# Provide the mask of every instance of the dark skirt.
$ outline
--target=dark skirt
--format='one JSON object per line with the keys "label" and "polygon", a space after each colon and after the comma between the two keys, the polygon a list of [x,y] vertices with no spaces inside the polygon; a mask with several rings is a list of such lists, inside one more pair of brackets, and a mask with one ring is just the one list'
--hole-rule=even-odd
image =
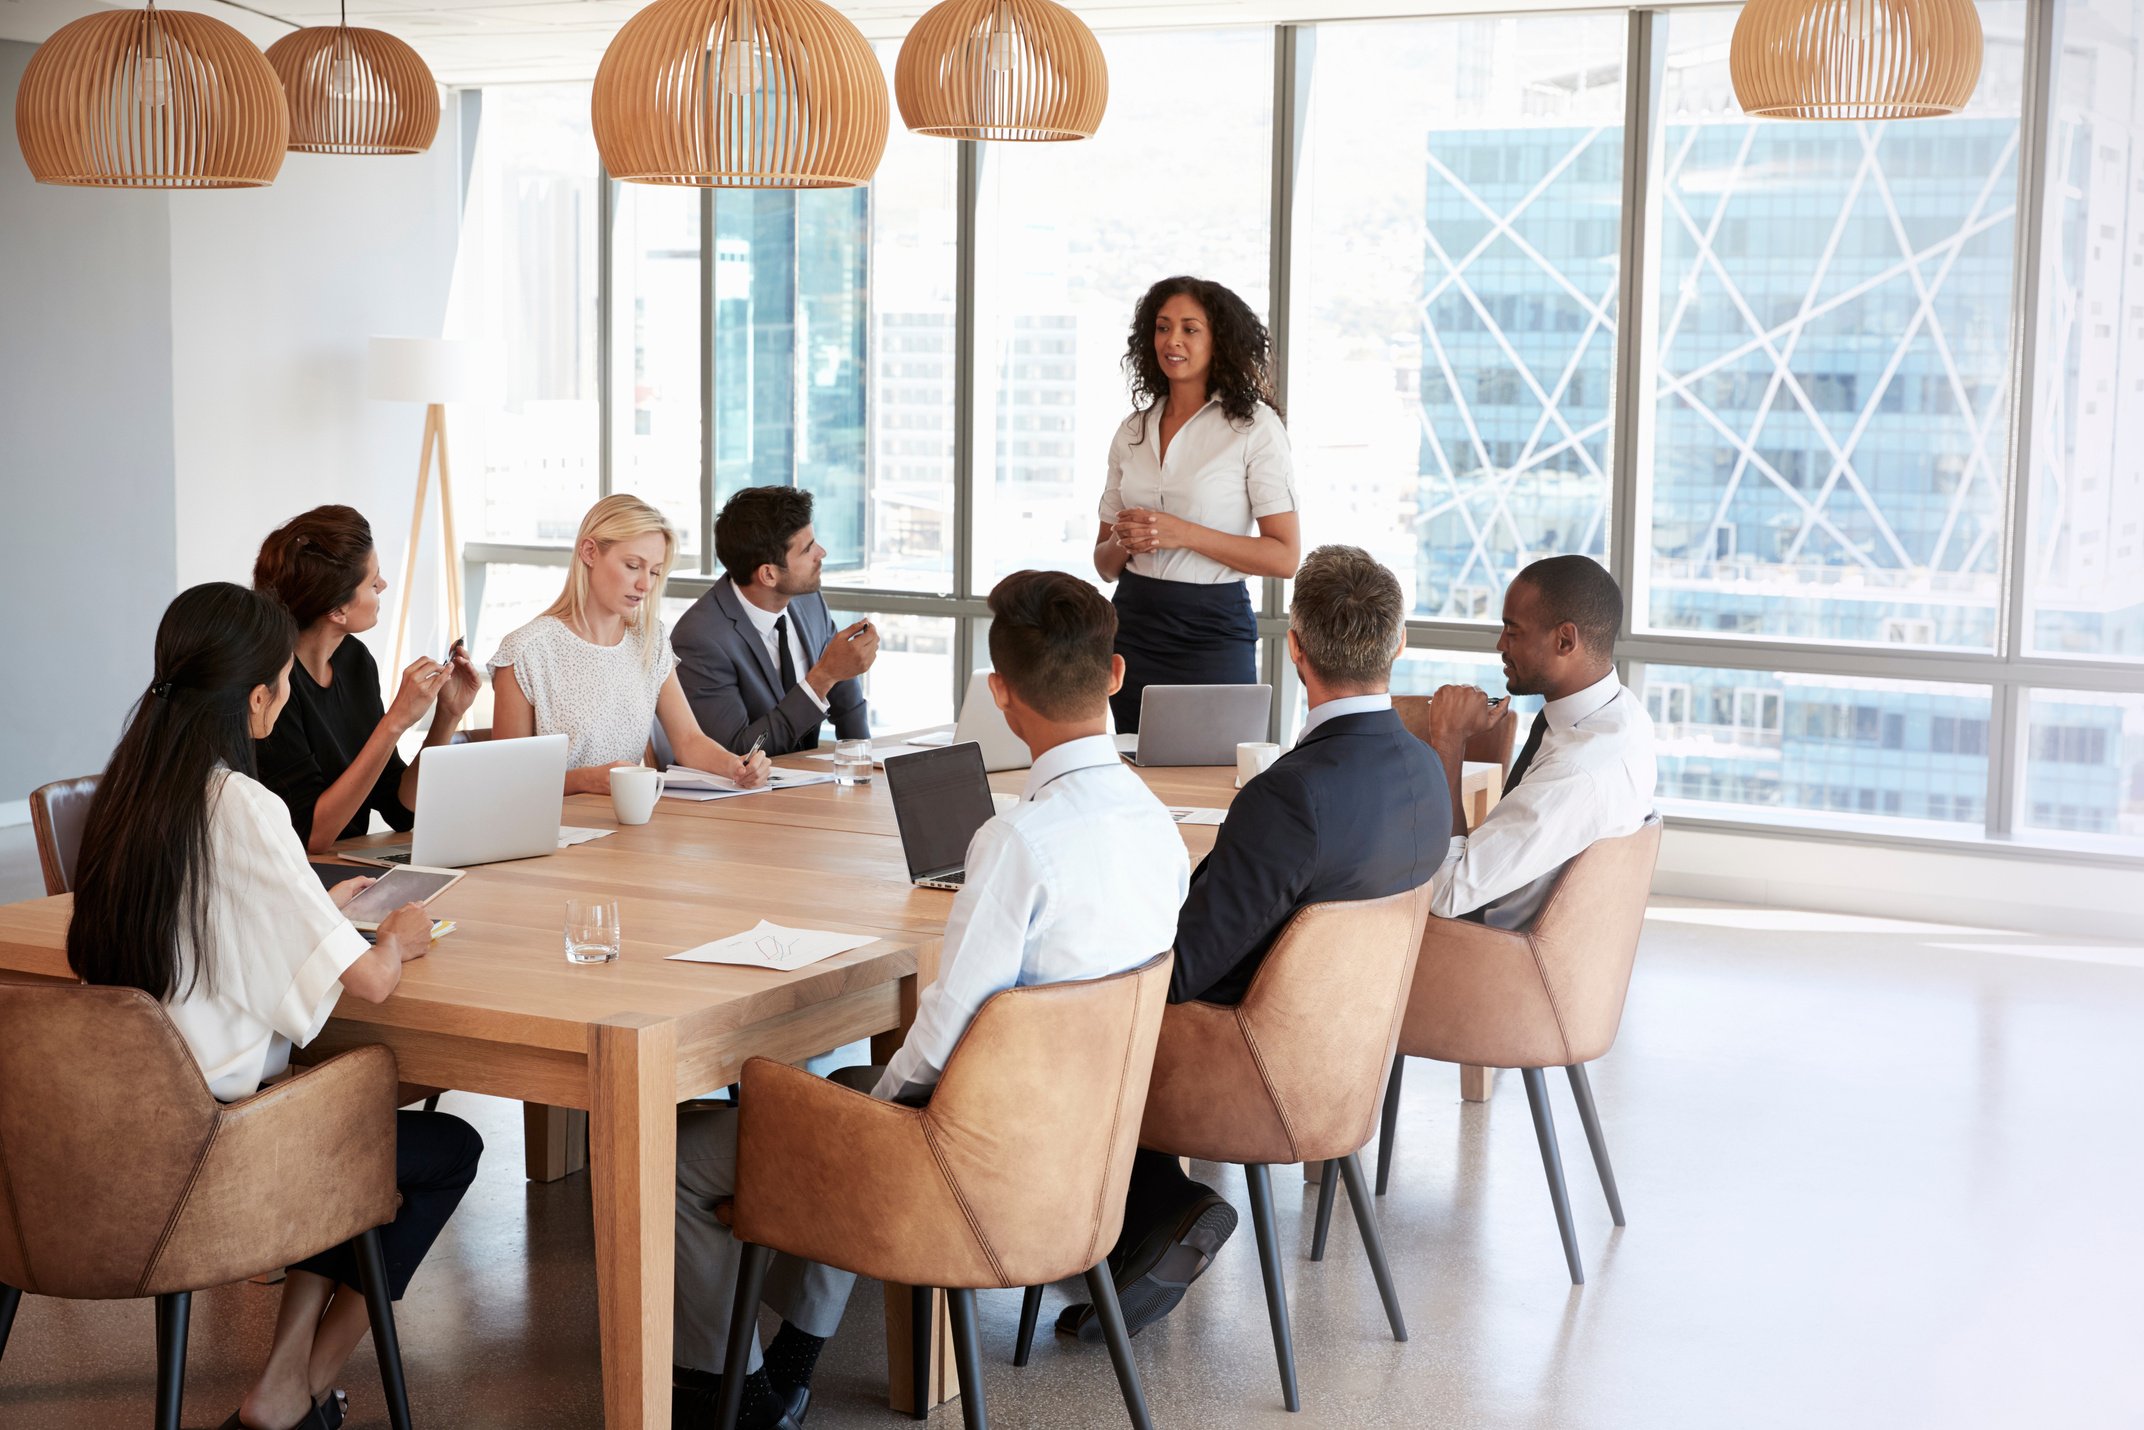
{"label": "dark skirt", "polygon": [[1146,685],[1257,684],[1257,627],[1246,583],[1199,584],[1155,579],[1127,571],[1120,576],[1113,601],[1119,621],[1114,650],[1126,660],[1124,687],[1110,700],[1118,731],[1137,732],[1142,695]]}

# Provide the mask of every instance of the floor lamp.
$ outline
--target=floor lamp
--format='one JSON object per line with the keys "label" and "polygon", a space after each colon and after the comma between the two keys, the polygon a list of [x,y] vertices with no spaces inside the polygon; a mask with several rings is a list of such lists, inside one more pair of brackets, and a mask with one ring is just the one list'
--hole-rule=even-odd
{"label": "floor lamp", "polygon": [[471,400],[476,394],[477,378],[474,343],[439,339],[374,336],[369,343],[368,388],[373,400],[425,403],[427,412],[408,544],[405,549],[393,661],[384,674],[391,686],[402,670],[411,608],[415,594],[415,573],[433,462],[436,453],[441,514],[441,547],[445,568],[444,593],[449,641],[463,637],[463,588],[447,443],[445,403]]}

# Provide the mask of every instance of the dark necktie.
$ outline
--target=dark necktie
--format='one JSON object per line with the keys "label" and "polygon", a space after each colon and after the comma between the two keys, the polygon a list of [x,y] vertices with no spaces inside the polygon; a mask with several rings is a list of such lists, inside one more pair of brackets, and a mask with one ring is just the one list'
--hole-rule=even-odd
{"label": "dark necktie", "polygon": [[774,628],[777,641],[778,665],[781,693],[786,694],[796,683],[795,670],[788,635],[787,618],[786,612],[778,616]]}
{"label": "dark necktie", "polygon": [[1534,717],[1528,736],[1503,785],[1502,794],[1509,795],[1520,783],[1542,744],[1548,725],[1545,708]]}

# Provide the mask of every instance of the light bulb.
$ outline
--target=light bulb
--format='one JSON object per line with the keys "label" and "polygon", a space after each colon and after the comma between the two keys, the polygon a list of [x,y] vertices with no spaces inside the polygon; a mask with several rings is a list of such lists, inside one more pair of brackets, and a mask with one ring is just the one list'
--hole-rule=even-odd
{"label": "light bulb", "polygon": [[986,66],[993,73],[1008,73],[1015,68],[1019,52],[1019,34],[1009,6],[1000,4],[995,11],[986,51]]}
{"label": "light bulb", "polygon": [[749,39],[733,39],[724,44],[720,75],[720,85],[722,96],[730,98],[747,97],[759,89],[758,67],[756,63],[756,47]]}
{"label": "light bulb", "polygon": [[331,61],[327,82],[327,92],[331,99],[350,102],[358,96],[359,86],[356,63],[350,55],[338,55]]}
{"label": "light bulb", "polygon": [[171,81],[168,61],[162,55],[144,55],[138,63],[135,74],[137,101],[144,108],[163,108],[169,104],[171,95]]}

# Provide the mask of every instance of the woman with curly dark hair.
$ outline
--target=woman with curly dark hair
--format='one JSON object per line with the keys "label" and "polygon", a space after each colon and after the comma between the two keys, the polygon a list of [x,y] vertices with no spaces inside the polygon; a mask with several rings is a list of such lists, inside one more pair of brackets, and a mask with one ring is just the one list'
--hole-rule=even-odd
{"label": "woman with curly dark hair", "polygon": [[1134,409],[1111,441],[1094,561],[1101,578],[1116,581],[1117,652],[1126,660],[1126,680],[1111,702],[1119,731],[1137,731],[1142,690],[1149,684],[1256,684],[1256,626],[1245,577],[1292,577],[1300,556],[1300,532],[1288,439],[1273,397],[1267,329],[1241,298],[1217,282],[1180,275],[1154,284],[1136,307],[1125,360]]}

